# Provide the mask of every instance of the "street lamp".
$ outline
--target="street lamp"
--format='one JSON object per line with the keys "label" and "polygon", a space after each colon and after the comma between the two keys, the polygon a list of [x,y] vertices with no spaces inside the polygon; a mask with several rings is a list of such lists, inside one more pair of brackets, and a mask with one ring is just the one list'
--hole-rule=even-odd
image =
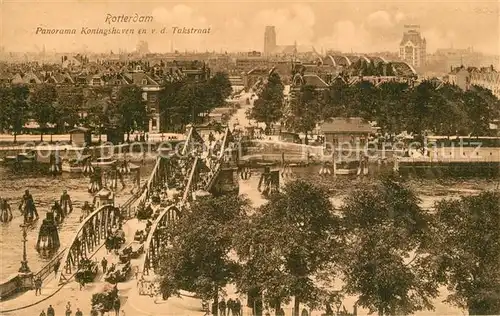
{"label": "street lamp", "polygon": [[27,230],[26,232],[27,226],[28,225],[22,224],[20,226],[23,230],[23,240],[22,238],[23,246],[23,259],[21,262],[21,266],[18,271],[18,272],[23,273],[30,273],[31,271],[29,267],[28,266],[26,250],[27,234]]}

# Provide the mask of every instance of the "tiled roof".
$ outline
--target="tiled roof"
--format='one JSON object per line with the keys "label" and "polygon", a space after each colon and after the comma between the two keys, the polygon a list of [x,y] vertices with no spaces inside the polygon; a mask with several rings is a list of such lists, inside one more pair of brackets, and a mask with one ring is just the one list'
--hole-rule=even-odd
{"label": "tiled roof", "polygon": [[416,45],[420,45],[425,43],[425,39],[422,38],[419,32],[411,30],[412,31],[405,32],[401,41],[400,45],[404,45],[409,41]]}
{"label": "tiled roof", "polygon": [[320,129],[323,133],[372,133],[376,130],[367,122],[360,117],[342,118],[333,118],[321,124]]}
{"label": "tiled roof", "polygon": [[323,81],[319,76],[315,75],[305,75],[303,76],[304,84],[307,85],[311,85],[316,87],[317,88],[327,88],[328,86],[328,84]]}

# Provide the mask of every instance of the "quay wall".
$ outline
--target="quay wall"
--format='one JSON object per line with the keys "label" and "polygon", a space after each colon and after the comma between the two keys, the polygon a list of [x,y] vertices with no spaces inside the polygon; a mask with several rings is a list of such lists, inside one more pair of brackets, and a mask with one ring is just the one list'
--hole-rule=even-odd
{"label": "quay wall", "polygon": [[33,288],[33,274],[31,273],[23,274],[25,273],[19,273],[13,275],[9,277],[0,284],[0,300],[3,300],[17,293],[28,290]]}
{"label": "quay wall", "polygon": [[500,177],[500,162],[494,161],[477,161],[471,160],[469,161],[413,161],[399,162],[399,174],[405,177],[409,177],[414,176],[426,178],[447,177],[471,177],[494,178]]}

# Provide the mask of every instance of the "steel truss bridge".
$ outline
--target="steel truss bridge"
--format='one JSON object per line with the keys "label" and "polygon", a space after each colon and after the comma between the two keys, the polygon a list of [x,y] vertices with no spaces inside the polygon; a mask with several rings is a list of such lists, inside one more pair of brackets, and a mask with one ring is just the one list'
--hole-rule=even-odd
{"label": "steel truss bridge", "polygon": [[79,270],[81,259],[91,259],[99,249],[103,247],[106,240],[114,228],[120,228],[122,220],[135,218],[139,204],[150,205],[153,193],[175,188],[183,194],[179,200],[171,199],[162,202],[160,213],[153,223],[149,232],[144,246],[145,252],[142,266],[143,272],[148,273],[150,269],[156,270],[160,252],[169,244],[166,235],[166,228],[171,225],[185,212],[189,211],[189,204],[198,196],[205,194],[220,194],[225,189],[220,184],[223,173],[226,177],[227,184],[227,173],[235,174],[238,157],[238,150],[234,145],[234,138],[227,127],[221,140],[209,144],[203,140],[195,127],[191,127],[183,147],[180,153],[166,153],[159,152],[154,168],[147,182],[138,193],[134,195],[121,206],[105,205],[100,207],[84,219],[70,241],[69,245],[50,261],[42,270],[48,270],[40,275],[45,279],[56,264],[61,264],[56,279],[59,284],[68,283]]}

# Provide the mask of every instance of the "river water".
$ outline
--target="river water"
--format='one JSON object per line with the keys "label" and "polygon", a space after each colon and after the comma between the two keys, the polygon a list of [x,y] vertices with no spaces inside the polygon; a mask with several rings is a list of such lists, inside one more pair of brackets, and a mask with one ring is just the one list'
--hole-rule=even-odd
{"label": "river water", "polygon": [[[83,175],[64,173],[59,176],[53,177],[46,174],[45,170],[33,171],[13,170],[8,167],[0,166],[0,197],[8,198],[14,218],[10,223],[0,223],[1,234],[0,245],[0,281],[16,273],[19,268],[22,257],[22,229],[18,226],[24,222],[18,208],[24,191],[28,189],[33,196],[37,209],[40,218],[35,225],[28,230],[27,243],[27,253],[28,265],[33,272],[38,271],[50,259],[39,255],[35,248],[38,237],[38,231],[46,212],[49,211],[55,200],[59,200],[63,190],[67,190],[71,197],[73,204],[73,212],[66,218],[59,230],[62,250],[78,227],[81,214],[81,207],[85,201],[92,203],[93,195],[87,192],[89,179]],[[120,205],[131,196],[130,191],[133,185],[132,174],[125,177],[126,188],[122,190],[120,184],[116,193],[115,204]],[[146,181],[155,163],[151,162],[141,167],[142,184]]]}
{"label": "river water", "polygon": [[[93,196],[86,191],[90,180],[80,175],[69,174],[53,177],[43,172],[30,172],[16,171],[0,166],[0,197],[8,197],[14,216],[13,222],[0,224],[1,229],[0,250],[0,281],[17,272],[22,258],[22,232],[19,226],[22,222],[22,218],[18,208],[24,190],[29,189],[35,201],[40,218],[37,224],[28,232],[27,253],[29,266],[32,271],[38,271],[49,259],[39,255],[35,249],[39,226],[54,201],[58,200],[63,190],[67,190],[73,200],[74,210],[65,220],[60,229],[61,250],[74,234],[78,226],[81,213],[81,207],[85,201],[92,202]],[[457,180],[456,179],[412,179],[407,182],[418,194],[422,201],[422,207],[427,208],[432,207],[433,203],[443,198],[456,198],[462,195],[477,194],[483,190],[494,189],[497,184],[497,180],[477,179]],[[358,177],[354,176],[322,176],[318,174],[319,166],[293,169],[293,178],[303,178],[322,185],[330,189],[332,203],[338,207],[346,195],[353,190],[362,188],[373,182],[373,176]],[[258,206],[266,202],[257,190],[261,170],[256,170],[248,181],[240,180],[240,193],[246,195],[253,202],[254,206]],[[121,191],[116,192],[116,204],[120,205],[129,197],[132,181],[131,177],[125,180],[128,187]],[[143,184],[155,164],[151,162],[141,167],[141,175]]]}

